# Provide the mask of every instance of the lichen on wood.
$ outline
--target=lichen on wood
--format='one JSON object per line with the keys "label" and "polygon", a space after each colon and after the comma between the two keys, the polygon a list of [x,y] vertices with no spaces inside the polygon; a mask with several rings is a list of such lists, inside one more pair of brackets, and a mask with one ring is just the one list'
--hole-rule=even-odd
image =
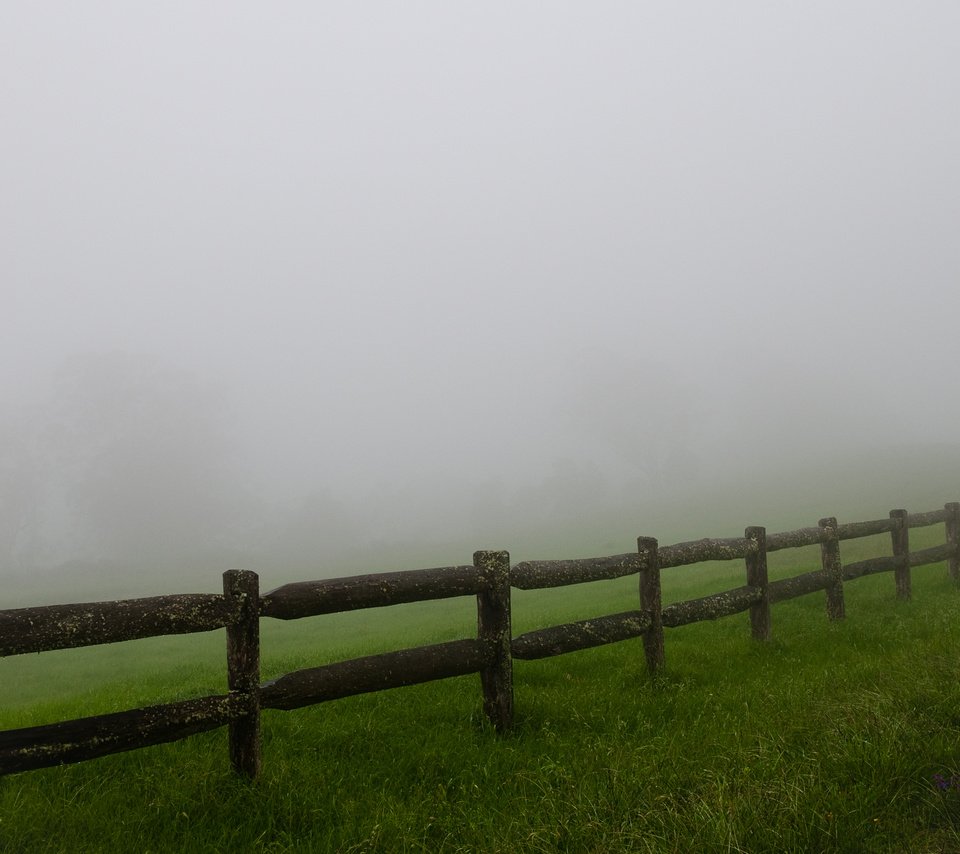
{"label": "lichen on wood", "polygon": [[901,559],[899,564],[894,571],[896,594],[897,598],[905,601],[911,598],[910,550],[909,539],[910,528],[907,511],[902,509],[890,510],[890,521],[895,524],[891,531],[891,543],[893,556]]}
{"label": "lichen on wood", "polygon": [[273,590],[261,596],[260,615],[287,620],[330,613],[476,594],[484,588],[478,569],[472,566],[454,566],[448,567],[374,574],[292,583]]}
{"label": "lichen on wood", "polygon": [[909,513],[907,519],[909,528],[917,528],[945,522],[949,514],[947,507],[937,510],[919,513]]}
{"label": "lichen on wood", "polygon": [[104,644],[155,636],[192,633],[219,629],[237,620],[237,607],[219,594],[179,594],[118,601],[46,606],[0,611],[0,656]]}
{"label": "lichen on wood", "polygon": [[756,550],[745,557],[746,575],[747,585],[760,591],[760,598],[750,606],[751,635],[755,640],[769,641],[772,635],[770,604],[767,594],[768,582],[768,571],[766,547],[766,532],[763,526],[750,526],[745,529],[745,537],[755,541],[757,545]]}
{"label": "lichen on wood", "polygon": [[262,708],[291,709],[349,696],[478,672],[490,663],[496,652],[488,643],[475,639],[467,639],[369,656],[293,672],[261,685],[261,704]]}
{"label": "lichen on wood", "polygon": [[717,539],[707,538],[659,547],[659,566],[665,568],[717,560],[727,560],[744,558],[747,554],[756,549],[756,541],[744,537]]}
{"label": "lichen on wood", "polygon": [[822,590],[833,580],[819,569],[810,572],[770,582],[768,586],[768,596],[771,603],[787,600]]}
{"label": "lichen on wood", "polygon": [[847,540],[881,534],[893,531],[901,524],[896,520],[891,518],[868,521],[838,524],[836,528],[838,540]]}
{"label": "lichen on wood", "polygon": [[483,579],[485,588],[477,594],[478,630],[478,639],[491,650],[490,658],[480,672],[485,714],[498,731],[504,731],[511,726],[513,718],[513,679],[511,645],[511,594],[509,553],[505,551],[477,551],[474,555],[474,564]]}
{"label": "lichen on wood", "polygon": [[837,519],[833,517],[824,517],[818,524],[822,531],[821,546],[821,567],[828,582],[825,588],[826,596],[826,610],[830,620],[837,620],[845,618],[845,604],[843,582],[842,566],[837,535]]}
{"label": "lichen on wood", "polygon": [[554,656],[643,636],[651,625],[651,617],[646,611],[636,610],[618,614],[603,616],[528,632],[512,639],[512,657],[524,660],[531,660]]}
{"label": "lichen on wood", "polygon": [[752,605],[760,601],[762,597],[762,589],[747,585],[742,587],[691,600],[671,604],[663,608],[662,615],[663,625],[669,627],[676,627],[699,621],[716,619],[747,610]]}
{"label": "lichen on wood", "polygon": [[955,551],[955,547],[950,543],[946,543],[909,553],[909,564],[911,567],[936,563],[948,560]]}
{"label": "lichen on wood", "polygon": [[644,565],[639,577],[639,591],[641,607],[649,617],[650,625],[643,635],[643,643],[648,672],[651,676],[655,675],[665,667],[665,650],[662,614],[662,593],[659,556],[659,544],[657,538],[641,536],[637,539],[638,554]]}
{"label": "lichen on wood", "polygon": [[182,739],[188,736],[220,727],[245,715],[247,711],[241,699],[234,695],[221,695],[189,700],[39,726],[0,732],[0,775],[56,765],[73,763],[148,746]]}
{"label": "lichen on wood", "polygon": [[948,574],[955,583],[960,583],[960,503],[953,502],[945,504],[945,533],[947,545],[951,546],[952,551],[948,558]]}
{"label": "lichen on wood", "polygon": [[229,570],[223,574],[224,596],[236,603],[239,614],[238,621],[227,628],[227,678],[229,691],[244,705],[246,713],[243,718],[231,722],[229,726],[229,748],[231,763],[235,771],[254,780],[258,776],[261,768],[261,743],[259,689],[260,671],[259,626],[259,579],[255,572],[241,570]]}
{"label": "lichen on wood", "polygon": [[853,580],[864,576],[886,572],[891,572],[904,565],[908,559],[904,556],[881,556],[850,563],[843,566],[843,580]]}
{"label": "lichen on wood", "polygon": [[770,552],[790,548],[796,548],[819,544],[821,537],[821,530],[817,527],[807,527],[789,531],[767,534],[766,541],[766,552]]}
{"label": "lichen on wood", "polygon": [[558,560],[527,561],[516,564],[511,571],[511,585],[519,589],[543,589],[600,580],[617,578],[635,574],[643,568],[643,562],[637,552],[594,558]]}

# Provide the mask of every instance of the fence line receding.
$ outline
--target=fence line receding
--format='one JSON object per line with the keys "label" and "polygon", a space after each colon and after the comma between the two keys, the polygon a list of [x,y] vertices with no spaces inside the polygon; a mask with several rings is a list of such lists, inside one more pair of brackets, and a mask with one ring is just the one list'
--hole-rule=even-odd
{"label": "fence line receding", "polygon": [[[642,637],[647,669],[653,674],[665,665],[664,629],[749,611],[751,635],[761,642],[772,638],[771,604],[824,590],[828,619],[844,618],[844,583],[876,573],[893,572],[895,596],[910,599],[912,567],[946,561],[950,578],[960,584],[960,503],[950,503],[940,510],[912,514],[894,509],[886,519],[847,523],[825,516],[816,526],[769,534],[760,526],[747,527],[743,537],[695,540],[662,547],[651,537],[639,537],[635,552],[588,559],[527,561],[511,566],[506,551],[476,551],[473,564],[292,583],[260,595],[256,572],[232,569],[223,574],[223,594],[185,594],[106,602],[47,606],[0,611],[0,657],[101,644],[140,638],[226,629],[228,693],[79,719],[0,732],[0,775],[79,761],[171,741],[228,725],[229,758],[236,772],[255,779],[261,768],[261,721],[263,709],[292,709],[353,695],[470,674],[480,674],[483,711],[497,730],[508,730],[514,717],[513,661],[543,658]],[[382,653],[295,671],[261,684],[259,622],[262,618],[289,620],[338,612],[470,595],[477,601],[477,637]],[[511,588],[533,590],[617,578],[638,575],[637,608],[512,635]],[[744,560],[744,586],[662,606],[660,570],[704,562]],[[820,545],[820,566],[812,571],[769,582],[766,555],[774,551]],[[840,552],[841,541],[889,533],[892,554],[843,565]],[[909,530],[944,523],[945,543],[911,552]]]}

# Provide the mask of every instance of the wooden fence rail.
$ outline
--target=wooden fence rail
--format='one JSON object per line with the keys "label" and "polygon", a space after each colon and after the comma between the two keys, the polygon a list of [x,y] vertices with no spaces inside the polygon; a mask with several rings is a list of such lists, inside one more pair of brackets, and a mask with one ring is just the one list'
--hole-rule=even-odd
{"label": "wooden fence rail", "polygon": [[492,662],[494,651],[488,643],[477,639],[465,639],[364,657],[293,672],[261,686],[261,703],[263,707],[288,710],[348,696],[479,672]]}
{"label": "wooden fence rail", "polygon": [[208,631],[225,627],[236,620],[235,605],[220,595],[195,594],[165,596],[107,602],[50,606],[0,611],[0,656],[104,644],[147,637]]}
{"label": "wooden fence rail", "polygon": [[477,594],[486,587],[480,571],[475,566],[456,566],[452,567],[396,572],[288,584],[264,594],[260,603],[260,615],[287,620],[351,610]]}
{"label": "wooden fence rail", "polygon": [[[228,725],[230,761],[236,772],[255,779],[261,768],[261,710],[292,709],[353,695],[476,673],[480,676],[484,712],[498,731],[509,728],[513,719],[513,660],[532,660],[642,637],[648,671],[655,673],[664,666],[664,629],[749,611],[752,637],[763,642],[772,638],[770,604],[824,590],[829,619],[844,618],[843,582],[882,572],[893,572],[897,598],[910,599],[912,567],[946,561],[950,577],[960,584],[960,503],[949,503],[941,510],[912,514],[895,509],[887,519],[842,524],[827,516],[816,526],[768,535],[763,527],[747,527],[743,537],[699,540],[660,547],[656,538],[639,537],[636,552],[578,560],[526,561],[511,567],[506,551],[476,551],[472,565],[376,574],[288,584],[261,595],[257,573],[234,569],[223,574],[223,594],[192,594],[0,611],[0,657],[158,636],[226,629],[228,693],[0,733],[0,775],[69,763],[176,740]],[[477,597],[477,637],[369,656],[297,671],[260,684],[259,620],[269,617],[283,620],[457,596]],[[511,588],[533,590],[635,575],[639,577],[638,608],[511,636]],[[745,585],[662,607],[661,570],[704,562],[744,560]],[[816,570],[769,582],[766,555],[772,551],[820,545],[820,565]],[[892,554],[842,565],[841,541],[889,533]],[[941,523],[945,526],[945,543],[911,552],[909,530]]]}

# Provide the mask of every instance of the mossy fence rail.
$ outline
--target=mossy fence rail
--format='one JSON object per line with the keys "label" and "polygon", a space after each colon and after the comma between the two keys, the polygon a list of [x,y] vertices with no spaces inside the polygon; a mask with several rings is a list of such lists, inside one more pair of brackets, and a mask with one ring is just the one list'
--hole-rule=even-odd
{"label": "mossy fence rail", "polygon": [[[599,558],[523,562],[511,567],[506,551],[476,551],[472,565],[387,573],[288,584],[260,596],[255,572],[234,569],[223,574],[223,594],[172,595],[121,601],[49,606],[0,611],[0,656],[102,644],[161,635],[194,633],[226,628],[228,693],[69,721],[0,732],[0,775],[74,762],[175,740],[228,725],[230,761],[237,772],[255,778],[261,767],[261,709],[291,709],[353,695],[473,673],[480,675],[485,713],[499,731],[510,727],[513,716],[513,659],[539,659],[641,636],[648,668],[653,673],[664,665],[664,629],[749,611],[752,636],[761,642],[771,638],[770,605],[824,589],[828,616],[832,621],[844,617],[844,582],[875,573],[894,572],[896,597],[910,598],[911,567],[947,560],[950,577],[960,582],[960,503],[949,503],[941,510],[912,514],[894,509],[886,519],[839,524],[835,518],[821,519],[818,526],[768,535],[763,527],[748,527],[743,538],[707,539],[659,547],[656,539],[640,537],[637,552]],[[477,596],[478,637],[368,656],[293,672],[261,685],[259,672],[259,619],[266,617],[286,620],[345,611],[461,596]],[[511,588],[540,589],[633,575],[639,575],[639,608],[511,636]],[[707,561],[743,559],[746,585],[696,599],[661,607],[660,570]],[[782,580],[768,581],[766,556],[771,551],[820,544],[820,568]],[[841,540],[890,533],[892,555],[842,565],[839,544]],[[911,553],[909,530],[944,523],[945,543]]]}

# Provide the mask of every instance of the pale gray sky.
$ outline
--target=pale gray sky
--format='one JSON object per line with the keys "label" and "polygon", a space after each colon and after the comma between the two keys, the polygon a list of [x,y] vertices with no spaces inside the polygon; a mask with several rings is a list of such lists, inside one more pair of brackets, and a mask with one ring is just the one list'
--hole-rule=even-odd
{"label": "pale gray sky", "polygon": [[[564,467],[598,472],[620,488],[672,478],[677,493],[747,447],[774,454],[811,455],[818,445],[955,442],[960,198],[960,5],[953,2],[657,3],[7,3],[0,12],[0,263],[4,299],[0,325],[0,390],[13,420],[28,400],[50,401],[56,373],[85,353],[144,358],[185,371],[227,403],[230,440],[255,489],[276,498],[326,490],[356,498],[390,492],[408,515],[473,510],[453,487],[537,489]],[[443,499],[404,500],[443,482]],[[370,512],[389,529],[391,510]]]}

